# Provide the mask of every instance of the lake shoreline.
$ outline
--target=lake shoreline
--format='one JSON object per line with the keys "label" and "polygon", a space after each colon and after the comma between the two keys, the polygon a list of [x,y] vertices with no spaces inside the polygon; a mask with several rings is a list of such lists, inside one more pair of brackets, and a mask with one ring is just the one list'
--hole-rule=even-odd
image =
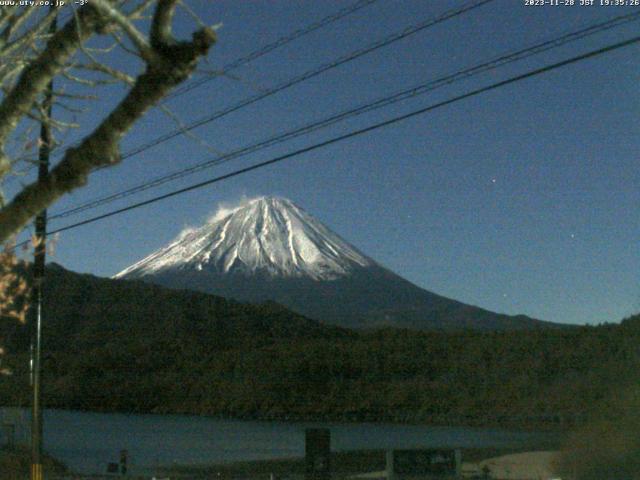
{"label": "lake shoreline", "polygon": [[[215,478],[223,480],[261,476],[267,478],[273,477],[278,478],[294,475],[303,475],[305,471],[305,463],[304,458],[278,458],[280,459],[240,462],[235,462],[228,464],[188,465],[176,465],[158,468],[157,473],[161,475],[172,476],[186,475],[190,478]],[[330,460],[332,467],[332,474],[342,477],[370,472],[380,472],[386,469],[386,450],[355,450],[346,452],[332,452]],[[550,444],[533,444],[518,448],[497,448],[493,447],[461,449],[463,464],[467,466],[474,465],[482,465],[488,461],[510,456],[525,456],[537,451],[548,449]]]}
{"label": "lake shoreline", "polygon": [[[488,414],[480,418],[476,416],[400,414],[379,415],[375,414],[343,413],[311,415],[259,413],[252,415],[234,415],[214,414],[203,412],[163,410],[132,410],[66,408],[57,406],[47,408],[53,411],[74,411],[86,413],[132,415],[145,415],[199,417],[215,420],[234,421],[297,423],[332,423],[359,424],[363,423],[408,425],[438,428],[469,428],[518,430],[530,432],[542,432],[565,433],[587,422],[589,417],[585,415],[564,415],[560,414],[538,415],[516,415],[512,416]],[[30,407],[18,406],[0,406],[0,408],[14,408],[27,409]]]}
{"label": "lake shoreline", "polygon": [[[330,428],[332,450],[337,452],[407,448],[486,448],[528,450],[535,448],[554,448],[564,440],[564,434],[555,432],[531,431],[497,428],[461,427],[372,422],[327,422],[254,420],[218,419],[211,417],[177,414],[116,414],[46,409],[44,413],[44,450],[64,462],[70,469],[83,474],[104,473],[110,463],[118,462],[121,450],[128,451],[133,472],[137,468],[145,472],[165,465],[217,465],[248,461],[261,461],[304,456],[305,429],[310,428]],[[28,412],[23,415],[23,425],[28,428]]]}

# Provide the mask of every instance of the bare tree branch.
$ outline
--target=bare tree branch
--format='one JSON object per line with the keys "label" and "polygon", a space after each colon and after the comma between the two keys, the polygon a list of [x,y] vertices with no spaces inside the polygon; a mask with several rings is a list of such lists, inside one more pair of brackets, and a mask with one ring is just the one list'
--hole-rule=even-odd
{"label": "bare tree branch", "polygon": [[22,35],[17,37],[2,45],[2,48],[0,52],[3,56],[11,55],[28,47],[34,42],[36,38],[46,38],[47,36],[46,32],[56,15],[56,12],[50,12],[38,23],[27,29]]}
{"label": "bare tree branch", "polygon": [[109,76],[116,80],[131,86],[135,83],[135,78],[122,71],[112,68],[102,63],[98,62],[91,62],[93,63],[76,65],[75,68],[80,69],[92,71],[101,73]]}
{"label": "bare tree branch", "polygon": [[73,53],[77,50],[78,46],[95,32],[106,27],[105,20],[95,9],[85,6],[80,9],[76,20],[71,20],[50,39],[41,55],[26,67],[12,90],[4,99],[0,105],[0,154],[4,155],[4,146],[9,135],[16,127],[20,118],[27,113],[53,77],[60,72]]}
{"label": "bare tree branch", "polygon": [[166,47],[171,45],[175,42],[172,35],[172,19],[179,0],[159,0],[152,22],[150,37],[151,45],[157,50],[161,50]]}
{"label": "bare tree branch", "polygon": [[135,20],[140,18],[157,0],[145,0],[138,6],[133,10],[127,14],[130,20]]}
{"label": "bare tree branch", "polygon": [[114,8],[108,0],[92,0],[95,7],[102,13],[113,21],[125,32],[136,47],[144,60],[148,63],[153,63],[157,61],[157,54],[148,42],[146,38],[135,26],[129,19],[116,8]]}
{"label": "bare tree branch", "polygon": [[[45,179],[37,181],[25,187],[13,200],[0,210],[0,242],[3,242],[25,225],[31,218],[64,194],[86,183],[88,175],[95,169],[120,162],[119,144],[122,138],[145,112],[163,98],[177,85],[190,76],[197,66],[198,60],[206,54],[217,38],[211,28],[202,28],[194,33],[191,41],[177,41],[173,38],[171,24],[177,0],[159,0],[154,13],[149,42],[153,55],[140,51],[147,64],[145,72],[138,76],[127,95],[93,132],[88,135],[78,146],[67,149],[63,158]],[[108,26],[115,25],[130,35],[138,30],[122,26],[129,19],[109,13],[104,0],[94,0],[96,7],[92,9],[81,8],[78,13],[78,29],[72,21],[51,38],[41,55],[30,65],[26,67],[16,86],[0,106],[0,147],[19,119],[29,111],[42,87],[52,76],[61,72],[64,64],[70,57],[93,32],[105,31]],[[28,77],[34,83],[28,88],[23,84]],[[18,86],[28,89],[24,93]]]}

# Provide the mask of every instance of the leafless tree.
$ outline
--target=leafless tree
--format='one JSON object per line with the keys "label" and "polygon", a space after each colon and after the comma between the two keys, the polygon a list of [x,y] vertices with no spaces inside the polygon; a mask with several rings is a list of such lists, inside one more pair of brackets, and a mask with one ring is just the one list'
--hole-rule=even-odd
{"label": "leafless tree", "polygon": [[[19,192],[8,201],[0,199],[0,245],[5,245],[39,213],[65,194],[85,184],[91,171],[120,163],[120,141],[145,112],[158,103],[175,87],[189,77],[217,39],[214,29],[199,23],[190,40],[176,40],[172,32],[176,9],[182,4],[181,0],[91,0],[84,2],[68,2],[54,11],[42,6],[0,5],[0,87],[3,93],[0,103],[0,182],[18,174],[25,161],[25,147],[21,149],[15,145],[30,145],[25,136],[34,137],[33,130],[43,121],[47,121],[52,129],[59,132],[81,124],[83,118],[90,118],[92,125],[100,114],[98,125],[67,149],[60,150],[59,144],[49,146],[59,148],[59,159],[47,177],[22,186]],[[14,273],[15,259],[11,251],[4,251],[0,265],[0,315],[11,315],[24,320],[24,310],[13,307],[16,294],[24,291],[25,285]],[[64,87],[83,85],[93,87],[105,86],[116,81],[125,86],[122,99],[116,103],[112,102],[105,115],[105,105],[97,101],[92,102],[93,96],[70,93],[73,89]],[[63,118],[49,119],[43,106],[43,96],[56,78],[55,103],[62,109],[80,115],[80,121],[69,122]],[[123,70],[118,53],[136,56],[136,62],[124,62],[137,72]],[[59,27],[52,31],[50,27],[55,18]],[[73,106],[83,101],[82,111]]]}
{"label": "leafless tree", "polygon": [[[116,164],[120,161],[119,144],[122,138],[150,107],[156,104],[194,71],[200,58],[206,54],[215,40],[215,32],[210,28],[204,27],[197,30],[189,41],[176,41],[172,34],[172,19],[179,0],[144,0],[131,9],[132,2],[113,0],[92,0],[76,10],[69,20],[54,33],[46,36],[46,31],[56,12],[42,16],[38,21],[31,21],[27,29],[22,28],[33,14],[34,7],[3,7],[0,14],[0,57],[3,61],[0,70],[0,81],[5,93],[0,105],[0,178],[11,172],[16,162],[7,153],[6,144],[24,118],[40,118],[39,99],[53,78],[59,75],[79,82],[83,79],[72,75],[79,70],[91,70],[130,84],[127,94],[78,145],[68,149],[46,179],[29,184],[0,209],[0,242],[4,242],[23,227],[38,213],[66,193],[85,184],[88,176],[95,169]],[[111,35],[117,44],[116,48],[131,50],[144,62],[144,71],[135,77],[98,60],[84,45],[93,35]],[[137,27],[137,20],[148,25],[148,34]],[[145,22],[144,12],[153,7],[151,19]]]}

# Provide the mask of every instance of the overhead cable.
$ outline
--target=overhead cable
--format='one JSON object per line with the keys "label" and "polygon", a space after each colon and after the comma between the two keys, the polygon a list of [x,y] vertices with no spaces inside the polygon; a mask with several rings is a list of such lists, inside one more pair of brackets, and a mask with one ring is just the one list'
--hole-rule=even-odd
{"label": "overhead cable", "polygon": [[376,2],[378,0],[359,0],[353,4],[280,38],[271,43],[264,46],[223,66],[220,72],[215,72],[211,75],[189,83],[173,91],[167,98],[173,98],[184,94],[207,83],[215,78],[230,72],[269,53],[274,50],[283,46],[295,40],[324,27],[336,21]]}
{"label": "overhead cable", "polygon": [[507,53],[459,71],[395,93],[376,100],[283,133],[278,134],[267,139],[240,148],[233,151],[142,183],[118,192],[101,197],[53,215],[49,219],[61,219],[142,192],[185,177],[208,168],[240,158],[257,151],[327,127],[341,121],[411,98],[430,92],[436,89],[486,72],[586,37],[639,19],[640,11],[635,13],[621,16],[583,28],[579,30],[513,52]]}
{"label": "overhead cable", "polygon": [[491,91],[573,64],[617,50],[640,42],[640,35],[630,39],[603,47],[583,54],[530,71],[454,97],[372,125],[317,143],[229,173],[216,177],[140,202],[72,224],[51,231],[50,235],[70,230],[89,224],[179,195],[253,171],[260,169],[309,152],[317,150],[342,141],[390,126],[400,122],[435,110],[484,93]]}
{"label": "overhead cable", "polygon": [[443,22],[474,10],[496,0],[475,0],[456,8],[447,11],[435,17],[430,18],[412,26],[407,27],[382,39],[357,50],[342,56],[328,63],[323,64],[253,96],[243,99],[239,102],[208,115],[189,124],[166,133],[147,143],[134,148],[124,153],[122,159],[129,158],[186,133],[197,128],[210,123],[223,117],[294,86],[347,63]]}

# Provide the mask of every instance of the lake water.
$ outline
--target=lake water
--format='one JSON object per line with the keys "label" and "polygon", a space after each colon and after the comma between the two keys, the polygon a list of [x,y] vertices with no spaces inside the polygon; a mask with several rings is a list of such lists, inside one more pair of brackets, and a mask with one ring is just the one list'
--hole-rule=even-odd
{"label": "lake water", "polygon": [[304,455],[304,430],[310,427],[325,427],[331,430],[332,450],[374,449],[432,447],[456,447],[517,446],[527,441],[543,438],[544,434],[491,429],[440,427],[376,423],[299,423],[223,420],[198,416],[106,414],[55,410],[47,410],[44,414],[44,449],[64,462],[75,471],[83,473],[105,473],[108,462],[118,462],[120,449],[128,450],[132,473],[152,471],[154,466],[176,464],[201,464],[289,457],[300,457]]}

